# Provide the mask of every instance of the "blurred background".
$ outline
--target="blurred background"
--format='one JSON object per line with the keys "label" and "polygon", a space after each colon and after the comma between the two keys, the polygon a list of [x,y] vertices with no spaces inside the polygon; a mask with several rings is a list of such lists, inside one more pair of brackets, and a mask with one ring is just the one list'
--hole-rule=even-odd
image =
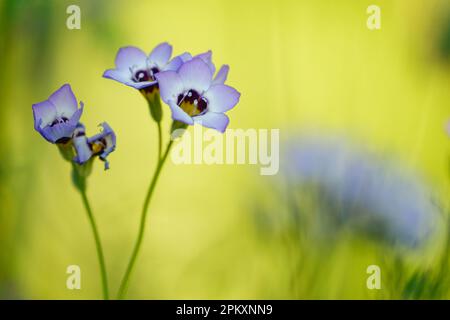
{"label": "blurred background", "polygon": [[[175,55],[190,50],[194,55],[212,49],[215,65],[230,64],[228,83],[243,93],[239,105],[229,112],[231,128],[280,128],[282,168],[277,176],[260,176],[258,165],[177,165],[167,163],[151,204],[146,236],[129,289],[129,299],[333,299],[450,298],[448,221],[450,186],[450,143],[445,127],[450,118],[450,2],[445,0],[273,1],[180,1],[100,1],[0,0],[0,299],[97,299],[102,296],[97,261],[91,231],[79,196],[70,182],[70,165],[61,159],[56,147],[44,141],[34,129],[31,104],[44,100],[64,83],[70,83],[78,99],[85,103],[83,121],[92,135],[100,122],[106,121],[116,130],[118,147],[110,157],[111,169],[105,173],[100,162],[95,164],[88,191],[103,241],[112,293],[117,290],[136,236],[142,202],[156,163],[157,135],[144,99],[137,91],[101,77],[105,70],[113,67],[117,49],[125,45],[135,45],[147,52],[163,40],[173,44]],[[66,266],[74,264],[81,266],[81,290],[66,289]],[[68,30],[66,7],[74,3],[81,7],[81,30]],[[373,3],[381,7],[381,30],[367,29],[367,7]],[[367,290],[368,265],[381,266],[382,290]],[[168,131],[170,113],[165,108],[164,121]]]}

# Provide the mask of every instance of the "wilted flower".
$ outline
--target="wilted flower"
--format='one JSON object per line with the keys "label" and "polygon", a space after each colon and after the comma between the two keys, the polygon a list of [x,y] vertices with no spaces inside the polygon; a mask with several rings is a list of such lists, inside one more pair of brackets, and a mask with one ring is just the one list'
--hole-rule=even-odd
{"label": "wilted flower", "polygon": [[80,123],[74,134],[73,143],[76,153],[76,154],[73,160],[74,161],[79,164],[84,164],[95,156],[98,155],[101,160],[105,162],[105,170],[109,169],[109,163],[106,157],[112,152],[113,152],[116,146],[116,137],[114,132],[110,126],[105,122],[100,125],[102,128],[101,132],[89,138],[86,135],[84,126]]}
{"label": "wilted flower", "polygon": [[224,66],[213,81],[213,72],[210,66],[201,57],[196,57],[191,60],[183,64],[178,71],[169,71],[158,73],[156,77],[159,83],[160,91],[162,100],[171,108],[173,119],[189,125],[199,123],[206,127],[215,129],[221,132],[224,132],[229,122],[228,118],[224,113],[234,107],[238,102],[241,94],[233,88],[222,83],[226,78],[228,71],[228,67]]}
{"label": "wilted flower", "polygon": [[35,104],[32,106],[34,118],[34,128],[48,141],[52,143],[65,143],[70,140],[81,116],[83,109],[83,104],[81,101],[79,109],[77,102],[69,84],[65,84],[51,95],[48,100]]}

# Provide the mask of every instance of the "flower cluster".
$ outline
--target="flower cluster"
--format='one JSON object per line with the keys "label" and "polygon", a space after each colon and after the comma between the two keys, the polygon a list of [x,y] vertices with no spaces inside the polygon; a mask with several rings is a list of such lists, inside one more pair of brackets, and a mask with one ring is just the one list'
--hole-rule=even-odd
{"label": "flower cluster", "polygon": [[159,97],[169,106],[172,113],[172,119],[187,125],[191,125],[195,123],[224,132],[230,120],[224,113],[232,108],[239,102],[240,94],[233,88],[224,84],[230,67],[223,65],[214,77],[215,67],[212,61],[212,55],[211,50],[193,57],[190,53],[184,53],[170,60],[172,53],[172,47],[166,43],[161,43],[148,56],[140,49],[133,47],[122,48],[118,51],[115,62],[117,68],[108,70],[104,73],[104,77],[112,79],[141,91],[149,102],[152,115],[158,123],[161,119],[161,113],[158,107]]}
{"label": "flower cluster", "polygon": [[[158,162],[144,202],[138,236],[127,268],[118,291],[118,299],[124,298],[130,275],[142,243],[148,206],[162,168],[167,158],[174,139],[169,141],[163,154],[161,146],[163,139],[161,127],[162,113],[161,99],[168,105],[172,113],[171,133],[180,128],[184,128],[195,123],[224,132],[228,126],[229,120],[225,113],[238,103],[240,95],[235,89],[224,84],[227,78],[229,67],[224,64],[216,74],[211,51],[194,56],[187,52],[172,58],[172,46],[167,43],[161,43],[148,55],[138,48],[129,46],[120,49],[116,55],[115,68],[104,71],[103,77],[115,80],[140,91],[149,104],[150,114],[157,124],[159,137]],[[70,85],[65,84],[44,101],[33,105],[34,127],[47,141],[57,145],[63,158],[72,163],[72,182],[81,195],[94,236],[100,268],[104,298],[109,300],[108,280],[101,242],[87,194],[87,178],[91,172],[93,160],[97,157],[104,162],[105,170],[109,168],[108,155],[116,148],[116,136],[111,127],[105,122],[101,123],[102,131],[92,137],[87,136],[85,127],[80,121],[83,110],[83,102],[78,103]]]}
{"label": "flower cluster", "polygon": [[85,131],[85,127],[80,121],[83,110],[83,103],[81,102],[79,107],[75,96],[69,84],[66,84],[57,90],[46,100],[39,103],[33,104],[32,108],[34,117],[34,128],[49,142],[57,145],[65,158],[78,164],[83,165],[91,161],[97,154],[101,160],[105,162],[105,169],[109,169],[109,164],[106,157],[115,149],[116,141],[115,133],[106,122],[101,124],[103,129],[101,133],[88,138]]}

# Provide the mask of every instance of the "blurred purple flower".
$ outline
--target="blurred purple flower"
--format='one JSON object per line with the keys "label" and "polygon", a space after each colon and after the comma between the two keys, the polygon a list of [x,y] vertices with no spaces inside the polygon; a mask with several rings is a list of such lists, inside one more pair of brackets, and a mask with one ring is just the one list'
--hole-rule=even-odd
{"label": "blurred purple flower", "polygon": [[80,108],[69,84],[65,84],[51,95],[48,99],[42,102],[32,105],[32,107],[34,118],[34,128],[48,141],[52,143],[65,143],[70,140],[81,116],[83,109],[83,103],[80,101]]}
{"label": "blurred purple flower", "polygon": [[173,70],[178,70],[183,63],[182,57],[178,56],[170,60],[172,53],[172,46],[167,43],[161,43],[153,49],[148,57],[141,49],[130,46],[119,49],[115,61],[116,68],[107,70],[104,72],[103,77],[115,80],[119,82],[139,90],[146,88],[150,90],[157,88],[157,81],[155,77],[156,74],[162,71]]}
{"label": "blurred purple flower", "polygon": [[233,88],[223,84],[226,78],[228,71],[228,66],[223,67],[214,80],[212,67],[200,57],[195,57],[182,65],[178,71],[167,71],[156,74],[156,77],[159,83],[161,98],[171,108],[173,120],[177,120],[186,124],[191,125],[198,123],[206,127],[215,129],[221,132],[224,132],[229,122],[228,118],[224,113],[234,107],[238,102],[241,94]]}
{"label": "blurred purple flower", "polygon": [[415,174],[406,170],[403,165],[397,165],[391,161],[383,160],[361,148],[356,148],[344,140],[314,138],[292,141],[287,144],[287,148],[284,154],[284,175],[292,187],[291,191],[295,193],[296,187],[307,187],[297,191],[305,197],[304,190],[316,190],[321,200],[320,206],[325,208],[328,217],[333,217],[336,222],[343,223],[376,235],[391,242],[411,246],[422,244],[438,225],[439,211],[434,203],[429,188]]}
{"label": "blurred purple flower", "polygon": [[105,170],[109,169],[109,163],[107,159],[108,155],[115,150],[116,144],[116,137],[114,132],[110,126],[105,122],[100,125],[102,128],[101,132],[89,138],[86,135],[84,126],[80,123],[74,133],[73,143],[76,153],[73,161],[81,165],[85,163],[95,156],[98,155],[101,160],[105,162]]}

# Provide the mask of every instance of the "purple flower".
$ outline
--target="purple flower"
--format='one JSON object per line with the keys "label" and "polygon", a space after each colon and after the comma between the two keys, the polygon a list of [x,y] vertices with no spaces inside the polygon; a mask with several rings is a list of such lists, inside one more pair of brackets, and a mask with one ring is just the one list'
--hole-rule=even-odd
{"label": "purple flower", "polygon": [[34,120],[34,127],[46,140],[52,143],[65,143],[70,140],[81,116],[83,109],[83,103],[80,101],[80,108],[69,84],[65,84],[51,95],[48,100],[32,105]]}
{"label": "purple flower", "polygon": [[141,49],[130,46],[119,49],[115,61],[116,68],[112,69],[106,70],[103,77],[115,80],[129,86],[140,90],[146,88],[150,89],[157,88],[157,82],[155,75],[161,71],[176,70],[182,65],[183,61],[181,56],[176,57],[170,61],[170,58],[172,54],[172,46],[167,43],[161,43],[152,50],[148,57]]}
{"label": "purple flower", "polygon": [[206,127],[215,129],[221,132],[224,132],[229,122],[228,118],[224,113],[234,107],[238,102],[241,94],[233,88],[224,84],[228,71],[228,66],[223,66],[213,80],[213,71],[210,66],[202,58],[197,56],[183,64],[178,71],[167,71],[156,74],[156,77],[159,83],[161,98],[171,109],[173,119],[184,123],[190,125],[198,123]]}
{"label": "purple flower", "polygon": [[80,123],[77,127],[74,133],[73,143],[76,153],[73,161],[79,164],[84,164],[96,155],[98,155],[101,160],[105,162],[105,170],[109,169],[109,163],[107,159],[108,155],[115,150],[116,144],[116,137],[114,132],[110,126],[105,122],[99,125],[104,129],[100,133],[88,138],[86,134],[84,126]]}

